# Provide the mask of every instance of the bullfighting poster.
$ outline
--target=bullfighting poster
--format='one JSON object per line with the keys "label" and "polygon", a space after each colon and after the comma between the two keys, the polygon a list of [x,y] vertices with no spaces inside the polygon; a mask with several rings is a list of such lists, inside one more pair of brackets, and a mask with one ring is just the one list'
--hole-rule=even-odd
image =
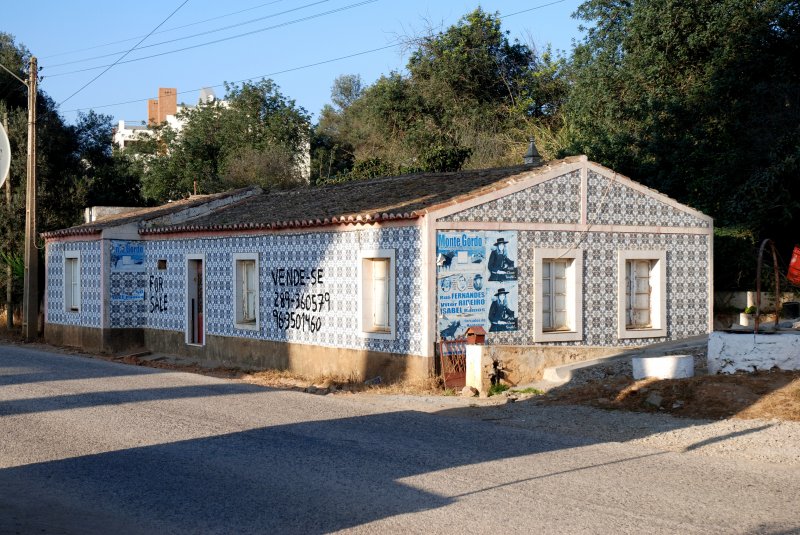
{"label": "bullfighting poster", "polygon": [[517,279],[518,275],[517,254],[517,231],[444,231],[437,233],[437,298],[439,339],[464,338],[466,329],[472,326],[481,326],[488,332],[517,331],[517,317],[516,313],[518,300]]}

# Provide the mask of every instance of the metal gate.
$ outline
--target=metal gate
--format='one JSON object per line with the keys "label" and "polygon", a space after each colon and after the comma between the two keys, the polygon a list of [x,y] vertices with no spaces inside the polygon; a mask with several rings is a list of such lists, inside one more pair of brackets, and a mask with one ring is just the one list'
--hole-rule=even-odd
{"label": "metal gate", "polygon": [[441,340],[439,343],[439,352],[442,376],[444,381],[445,388],[464,388],[466,379],[466,339],[455,339],[451,340]]}

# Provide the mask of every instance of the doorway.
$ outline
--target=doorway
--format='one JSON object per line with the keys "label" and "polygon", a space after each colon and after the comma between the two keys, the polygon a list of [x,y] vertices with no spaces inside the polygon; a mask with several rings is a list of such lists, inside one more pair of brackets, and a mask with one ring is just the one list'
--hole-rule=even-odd
{"label": "doorway", "polygon": [[191,256],[187,258],[186,283],[186,302],[187,320],[186,343],[193,345],[204,345],[205,338],[204,311],[204,258],[201,256]]}

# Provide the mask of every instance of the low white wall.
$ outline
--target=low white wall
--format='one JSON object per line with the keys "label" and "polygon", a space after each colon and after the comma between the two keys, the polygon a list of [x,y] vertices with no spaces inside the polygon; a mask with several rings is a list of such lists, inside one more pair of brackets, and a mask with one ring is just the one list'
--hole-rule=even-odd
{"label": "low white wall", "polygon": [[[719,291],[714,293],[715,302],[715,306],[720,307],[733,307],[742,310],[748,306],[755,306],[756,302],[756,291]],[[774,312],[774,291],[762,291],[761,296],[761,301],[762,311],[770,312]],[[794,301],[798,299],[798,294],[791,292],[782,292],[781,297],[781,302]]]}
{"label": "low white wall", "polygon": [[638,380],[650,377],[662,379],[686,378],[694,376],[694,359],[693,355],[666,355],[668,356],[648,357],[633,357],[632,361],[633,379]]}
{"label": "low white wall", "polygon": [[722,332],[714,332],[709,335],[708,350],[708,367],[709,373],[733,373],[737,371],[743,371],[768,370],[774,367],[784,370],[795,370],[800,369],[800,332],[796,333],[791,332],[771,334],[737,334]]}

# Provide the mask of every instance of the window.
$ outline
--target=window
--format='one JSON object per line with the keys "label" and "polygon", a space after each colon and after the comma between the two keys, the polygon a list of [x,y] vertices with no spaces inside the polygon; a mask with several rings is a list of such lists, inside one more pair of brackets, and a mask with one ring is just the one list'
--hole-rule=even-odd
{"label": "window", "polygon": [[649,260],[626,260],[626,286],[627,290],[626,303],[626,329],[647,329],[652,328],[651,322],[650,305],[651,294],[650,273],[655,261]]}
{"label": "window", "polygon": [[64,269],[64,302],[66,311],[76,312],[80,311],[80,256],[78,251],[69,251],[65,252]]}
{"label": "window", "polygon": [[565,260],[545,259],[542,264],[542,275],[543,279],[542,294],[542,312],[543,318],[542,327],[544,332],[567,331],[571,329],[567,319],[567,284],[566,272],[571,262]]}
{"label": "window", "polygon": [[235,318],[236,328],[257,329],[259,316],[258,312],[259,296],[258,254],[234,254],[235,307]]}
{"label": "window", "polygon": [[618,263],[618,333],[620,338],[666,337],[666,251],[620,251]]}
{"label": "window", "polygon": [[534,274],[535,278],[534,307],[535,317],[534,342],[577,341],[582,340],[582,289],[583,251],[571,249],[535,249],[534,254]]}
{"label": "window", "polygon": [[395,335],[395,257],[394,250],[377,250],[373,251],[362,251],[360,255],[359,293],[360,319],[360,332],[366,337],[386,339],[394,339]]}

